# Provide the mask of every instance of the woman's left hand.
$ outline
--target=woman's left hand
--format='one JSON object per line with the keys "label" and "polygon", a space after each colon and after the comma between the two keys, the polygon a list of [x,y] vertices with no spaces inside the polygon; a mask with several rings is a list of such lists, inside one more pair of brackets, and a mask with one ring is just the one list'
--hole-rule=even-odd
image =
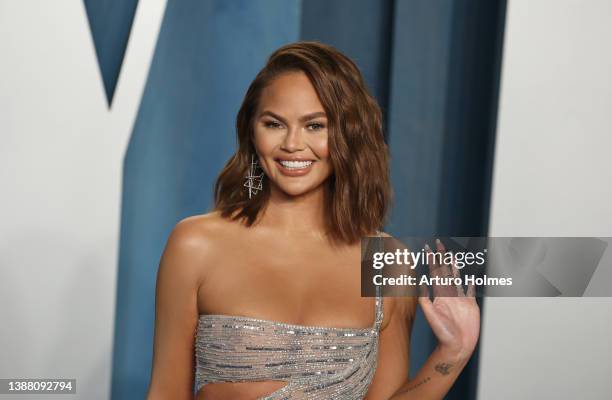
{"label": "woman's left hand", "polygon": [[[419,303],[423,310],[425,317],[438,340],[440,348],[456,356],[460,359],[467,360],[473,352],[478,341],[480,329],[480,309],[475,298],[475,289],[472,282],[465,293],[462,285],[433,285],[434,298],[433,303],[429,298],[429,291],[426,286],[420,285]],[[453,255],[453,264],[447,264],[429,263],[429,269],[431,277],[453,277],[461,279],[459,271],[455,265]],[[436,240],[437,251],[442,253],[444,261],[445,247],[440,241]],[[426,246],[428,259],[434,254],[430,247]]]}

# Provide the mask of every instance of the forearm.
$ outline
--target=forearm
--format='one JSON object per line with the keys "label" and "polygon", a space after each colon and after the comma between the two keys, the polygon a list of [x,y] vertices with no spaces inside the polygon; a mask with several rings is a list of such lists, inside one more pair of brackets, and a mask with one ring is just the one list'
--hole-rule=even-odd
{"label": "forearm", "polygon": [[467,363],[470,358],[456,355],[439,347],[437,347],[428,358],[423,366],[415,376],[404,384],[389,400],[442,400],[448,392]]}

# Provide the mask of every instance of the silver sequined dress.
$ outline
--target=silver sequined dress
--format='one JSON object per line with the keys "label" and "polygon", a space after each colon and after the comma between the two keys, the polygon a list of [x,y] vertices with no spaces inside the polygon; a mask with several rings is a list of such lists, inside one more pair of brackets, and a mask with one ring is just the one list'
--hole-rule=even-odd
{"label": "silver sequined dress", "polygon": [[378,286],[375,301],[374,323],[371,327],[358,329],[350,328],[321,327],[290,324],[246,317],[212,314],[200,315],[197,328],[195,346],[195,370],[197,391],[207,383],[226,382],[281,380],[287,381],[287,385],[260,399],[270,400],[291,399],[363,399],[373,378],[377,364],[379,331],[383,318],[383,300]]}

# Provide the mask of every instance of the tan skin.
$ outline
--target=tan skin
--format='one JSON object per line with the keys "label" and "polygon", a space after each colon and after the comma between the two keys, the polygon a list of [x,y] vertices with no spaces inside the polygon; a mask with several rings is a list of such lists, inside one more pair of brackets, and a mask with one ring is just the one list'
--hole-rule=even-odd
{"label": "tan skin", "polygon": [[[374,321],[374,299],[360,297],[360,242],[333,246],[324,234],[323,184],[332,172],[327,145],[327,119],[316,92],[304,73],[290,72],[279,76],[263,91],[255,121],[254,144],[271,188],[270,203],[259,223],[249,228],[238,222],[222,218],[215,212],[187,218],[179,222],[172,231],[160,262],[156,293],[156,315],[152,374],[147,399],[193,399],[194,365],[194,338],[199,314],[239,315],[301,325],[359,328],[372,326]],[[380,330],[378,366],[366,400],[387,400],[401,391],[413,391],[408,385],[410,335],[417,302],[425,302],[417,297],[386,297],[384,301],[384,318]],[[194,398],[201,400],[233,399],[238,400],[255,399],[273,392],[287,385],[287,381],[221,382],[204,385]],[[313,164],[308,174],[298,177],[284,175],[277,160],[297,157],[312,160]],[[456,356],[466,348],[463,344],[452,351],[447,346],[439,355],[459,361],[465,358]]]}

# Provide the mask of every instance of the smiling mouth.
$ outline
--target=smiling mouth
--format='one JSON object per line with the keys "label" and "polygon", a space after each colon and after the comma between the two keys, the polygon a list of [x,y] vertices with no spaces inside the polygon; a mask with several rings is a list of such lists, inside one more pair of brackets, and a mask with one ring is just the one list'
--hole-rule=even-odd
{"label": "smiling mouth", "polygon": [[307,168],[314,162],[311,160],[276,160],[285,168],[291,170],[298,170]]}

